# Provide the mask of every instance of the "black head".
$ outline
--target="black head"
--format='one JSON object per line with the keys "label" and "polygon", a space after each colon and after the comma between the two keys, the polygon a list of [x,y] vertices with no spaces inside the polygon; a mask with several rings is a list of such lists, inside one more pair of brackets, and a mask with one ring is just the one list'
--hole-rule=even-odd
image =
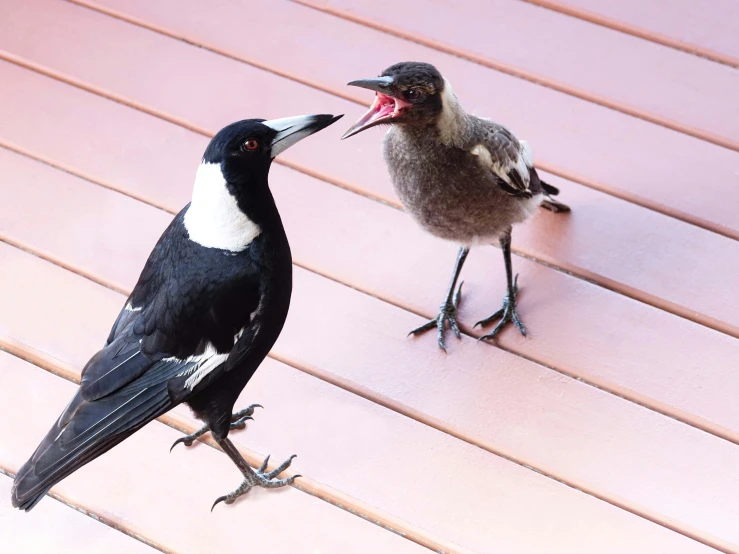
{"label": "black head", "polygon": [[203,162],[207,164],[218,164],[226,181],[233,184],[246,181],[251,181],[266,177],[273,158],[302,139],[327,127],[342,117],[325,114],[321,114],[269,120],[251,119],[235,122],[221,129],[210,142],[203,156]]}
{"label": "black head", "polygon": [[442,95],[445,85],[444,78],[434,66],[420,62],[401,62],[386,69],[380,77],[353,81],[347,84],[372,90],[376,92],[375,100],[369,110],[342,138],[347,138],[378,124],[427,124],[434,123],[442,112]]}

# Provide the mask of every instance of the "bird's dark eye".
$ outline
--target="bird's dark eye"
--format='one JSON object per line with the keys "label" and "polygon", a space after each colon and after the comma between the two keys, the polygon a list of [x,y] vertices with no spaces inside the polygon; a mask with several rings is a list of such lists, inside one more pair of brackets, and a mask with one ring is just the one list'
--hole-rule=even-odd
{"label": "bird's dark eye", "polygon": [[406,98],[409,100],[413,101],[417,100],[421,98],[423,94],[420,90],[416,89],[409,89],[405,94]]}
{"label": "bird's dark eye", "polygon": [[246,150],[251,151],[258,149],[259,145],[258,141],[254,139],[249,139],[245,144],[244,146]]}

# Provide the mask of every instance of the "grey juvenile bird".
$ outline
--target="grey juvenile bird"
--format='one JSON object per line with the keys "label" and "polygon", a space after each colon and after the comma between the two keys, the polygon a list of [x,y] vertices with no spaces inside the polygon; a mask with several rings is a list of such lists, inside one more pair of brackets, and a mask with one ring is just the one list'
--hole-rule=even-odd
{"label": "grey juvenile bird", "polygon": [[551,198],[559,193],[558,189],[540,180],[533,166],[533,156],[529,145],[501,125],[466,113],[459,103],[448,81],[430,63],[404,62],[388,67],[380,77],[353,81],[348,84],[377,92],[370,110],[342,138],[347,138],[378,124],[391,124],[383,142],[383,152],[396,191],[406,209],[423,228],[434,235],[461,245],[448,291],[437,317],[411,332],[416,335],[434,328],[438,329],[438,345],[445,350],[444,329],[446,320],[456,336],[460,338],[456,315],[461,289],[456,284],[464,262],[471,246],[499,241],[503,251],[507,278],[507,291],[502,308],[476,325],[486,325],[500,319],[493,331],[481,338],[494,338],[508,322],[513,322],[524,336],[526,331],[516,312],[517,279],[511,274],[511,225],[525,221],[540,206],[555,212],[570,211],[567,206]]}

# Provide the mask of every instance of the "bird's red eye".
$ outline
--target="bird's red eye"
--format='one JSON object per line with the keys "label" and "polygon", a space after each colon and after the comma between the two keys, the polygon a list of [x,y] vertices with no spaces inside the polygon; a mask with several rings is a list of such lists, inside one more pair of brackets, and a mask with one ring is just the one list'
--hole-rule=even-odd
{"label": "bird's red eye", "polygon": [[245,146],[246,150],[253,151],[257,149],[259,146],[259,142],[254,139],[249,139],[245,144]]}

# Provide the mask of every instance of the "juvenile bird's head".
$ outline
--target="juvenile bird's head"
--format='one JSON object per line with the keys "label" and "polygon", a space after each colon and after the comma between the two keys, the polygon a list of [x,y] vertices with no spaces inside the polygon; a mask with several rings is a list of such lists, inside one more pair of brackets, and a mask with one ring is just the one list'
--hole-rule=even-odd
{"label": "juvenile bird's head", "polygon": [[376,92],[375,100],[369,110],[341,138],[347,138],[371,127],[381,124],[414,125],[430,125],[439,123],[444,117],[444,113],[459,108],[450,86],[435,67],[427,63],[417,62],[400,62],[386,69],[380,77],[351,81],[349,85],[368,89]]}

